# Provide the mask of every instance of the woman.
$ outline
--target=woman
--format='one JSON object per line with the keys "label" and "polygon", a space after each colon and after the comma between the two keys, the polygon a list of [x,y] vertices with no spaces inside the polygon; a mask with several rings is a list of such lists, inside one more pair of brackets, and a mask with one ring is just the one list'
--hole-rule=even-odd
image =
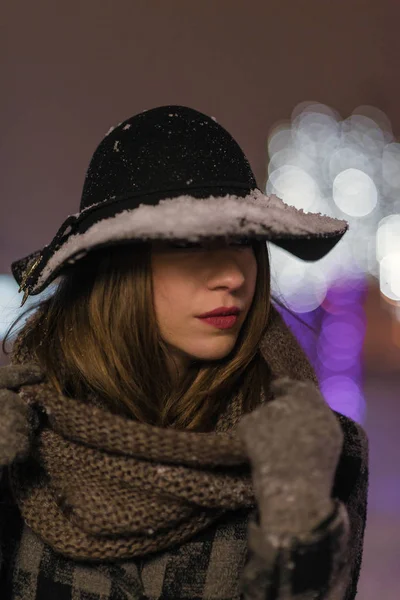
{"label": "woman", "polygon": [[12,264],[13,274],[26,298],[43,292],[57,277],[61,279],[53,294],[40,302],[14,341],[10,365],[0,369],[0,463],[3,471],[0,545],[2,549],[1,598],[114,600],[121,599],[310,599],[349,600],[355,597],[360,568],[366,511],[368,473],[366,433],[355,422],[330,410],[319,392],[317,378],[302,349],[271,302],[267,239],[304,260],[318,260],[331,250],[348,229],[344,221],[296,210],[275,197],[268,198],[258,189],[249,164],[238,144],[215,120],[187,107],[167,106],[140,113],[109,131],[94,153],[86,176],[79,213],[68,217],[48,246]]}

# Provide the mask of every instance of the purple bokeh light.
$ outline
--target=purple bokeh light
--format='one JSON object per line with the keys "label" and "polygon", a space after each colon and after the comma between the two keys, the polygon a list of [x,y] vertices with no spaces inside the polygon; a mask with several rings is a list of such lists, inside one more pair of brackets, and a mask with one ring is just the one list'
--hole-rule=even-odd
{"label": "purple bokeh light", "polygon": [[316,371],[322,394],[332,409],[362,424],[365,418],[366,408],[364,395],[362,390],[364,373],[362,359],[363,346],[366,328],[366,317],[363,306],[367,290],[367,279],[363,276],[358,278],[337,282],[329,288],[324,302],[315,311],[299,314],[300,318],[318,331],[317,336],[289,313],[277,306],[286,322],[300,342]]}

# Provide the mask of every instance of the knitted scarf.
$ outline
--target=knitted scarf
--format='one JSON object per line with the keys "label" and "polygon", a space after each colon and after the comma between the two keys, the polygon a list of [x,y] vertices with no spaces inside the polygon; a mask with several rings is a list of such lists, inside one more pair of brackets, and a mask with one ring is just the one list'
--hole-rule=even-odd
{"label": "knitted scarf", "polygon": [[[36,419],[28,458],[11,466],[10,474],[13,493],[26,523],[40,538],[55,550],[72,559],[103,561],[141,556],[165,549],[185,541],[217,520],[227,511],[256,505],[252,484],[250,465],[243,442],[234,433],[242,414],[242,397],[239,391],[220,415],[215,430],[209,433],[201,433],[156,427],[113,414],[95,403],[61,396],[46,380],[38,384],[22,386],[19,391],[20,397],[31,406]],[[274,378],[286,375],[295,379],[317,381],[315,374],[302,348],[275,308],[271,305],[268,329],[260,344],[260,350],[270,369]],[[21,331],[14,343],[10,364],[21,364],[34,361],[26,352]],[[271,398],[265,391],[259,402]],[[34,321],[35,315],[27,321],[27,326]]]}

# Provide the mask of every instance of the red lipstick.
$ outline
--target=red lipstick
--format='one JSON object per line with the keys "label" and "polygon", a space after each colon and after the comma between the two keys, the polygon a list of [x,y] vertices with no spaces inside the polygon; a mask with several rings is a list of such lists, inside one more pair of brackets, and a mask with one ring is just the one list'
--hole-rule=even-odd
{"label": "red lipstick", "polygon": [[218,328],[219,329],[227,329],[231,328],[236,324],[240,310],[238,307],[232,306],[234,307],[221,307],[217,308],[198,317],[199,318],[208,324]]}
{"label": "red lipstick", "polygon": [[213,310],[202,314],[197,317],[202,318],[203,318],[219,316],[224,316],[237,315],[239,314],[241,309],[235,306],[231,306],[233,307],[221,307],[214,309]]}

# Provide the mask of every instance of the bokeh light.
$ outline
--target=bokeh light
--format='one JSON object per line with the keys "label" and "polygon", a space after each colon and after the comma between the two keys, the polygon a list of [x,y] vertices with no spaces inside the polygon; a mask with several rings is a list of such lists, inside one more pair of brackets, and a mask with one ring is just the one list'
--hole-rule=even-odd
{"label": "bokeh light", "polygon": [[312,271],[307,268],[305,263],[298,261],[299,262],[285,264],[280,270],[277,276],[277,281],[280,292],[284,295],[286,303],[290,309],[300,313],[309,312],[316,309],[323,301],[326,295],[327,289],[327,283],[324,272],[316,268]]}
{"label": "bokeh light", "polygon": [[400,303],[400,253],[392,253],[386,255],[380,262],[380,290],[383,295],[389,299]]}
{"label": "bokeh light", "polygon": [[[362,349],[366,326],[363,302],[366,292],[366,277],[371,276],[378,278],[382,295],[390,304],[400,302],[400,180],[400,145],[394,139],[389,119],[381,109],[368,105],[357,107],[348,118],[342,119],[338,112],[328,106],[315,102],[302,102],[292,111],[291,120],[279,123],[272,129],[268,142],[269,160],[266,193],[278,195],[287,203],[303,210],[331,215],[349,221],[350,229],[338,245],[326,256],[316,263],[303,263],[280,248],[270,244],[272,292],[283,300],[287,307],[320,328],[318,340],[309,348],[328,402],[334,407],[339,405],[342,412],[361,421],[364,414],[364,403],[362,395]],[[400,307],[396,313],[400,319]]]}
{"label": "bokeh light", "polygon": [[267,188],[268,195],[275,194],[281,198],[285,197],[287,203],[298,208],[302,208],[308,212],[313,205],[318,197],[318,190],[317,185],[313,178],[303,169],[297,166],[291,165],[284,165],[272,171],[269,178],[269,182]]}
{"label": "bokeh light", "polygon": [[400,253],[400,214],[392,214],[383,218],[378,224],[376,238],[376,259],[380,262],[386,256],[389,254],[393,254]]}
{"label": "bokeh light", "polygon": [[399,167],[400,163],[400,143],[392,143],[385,146],[383,151],[382,158],[382,175],[384,180],[386,184],[393,188],[398,189],[400,188],[400,171]]}
{"label": "bokeh light", "polygon": [[365,413],[366,408],[363,394],[359,386],[351,377],[344,375],[332,375],[324,380],[321,385],[321,391],[331,407],[338,412],[347,416],[356,421],[364,421]]}
{"label": "bokeh light", "polygon": [[333,185],[333,199],[342,212],[349,216],[358,217],[364,217],[373,211],[377,203],[378,195],[376,187],[371,177],[359,169],[350,168],[340,172],[335,178]]}

